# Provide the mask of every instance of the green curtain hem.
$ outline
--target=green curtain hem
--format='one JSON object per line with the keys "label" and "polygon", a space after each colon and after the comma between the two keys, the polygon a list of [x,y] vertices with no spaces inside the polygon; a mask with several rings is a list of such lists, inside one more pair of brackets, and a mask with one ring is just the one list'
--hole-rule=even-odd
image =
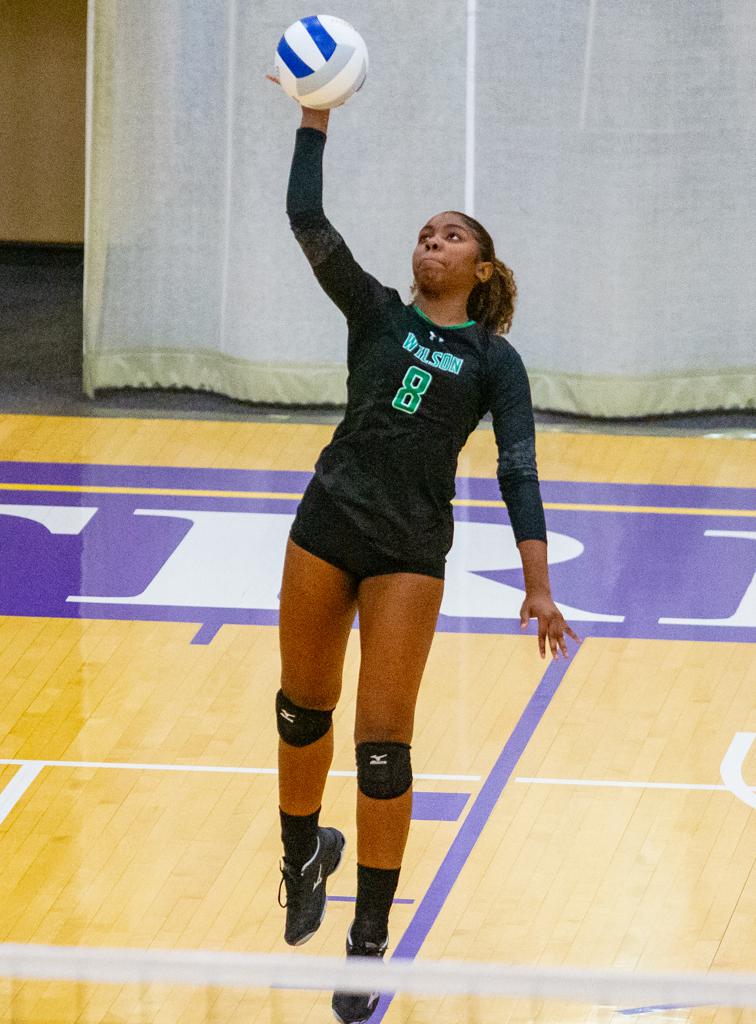
{"label": "green curtain hem", "polygon": [[756,408],[756,368],[731,369],[726,368],[711,372],[690,372],[642,377],[613,377],[578,375],[529,371],[534,407],[540,410],[610,418],[637,417],[689,412]]}
{"label": "green curtain hem", "polygon": [[[346,400],[346,369],[344,364],[264,363],[231,357],[209,351],[150,350],[85,353],[83,372],[90,398],[98,388],[189,388],[222,394],[238,400],[286,405],[343,405]],[[529,371],[535,409],[609,418],[638,417],[687,412],[756,408],[756,369],[727,369],[712,373],[687,373],[639,378],[586,376]]]}
{"label": "green curtain hem", "polygon": [[242,401],[290,405],[343,405],[346,401],[346,368],[344,364],[260,363],[202,350],[193,352],[151,349],[147,351],[127,352],[112,351],[95,355],[84,353],[84,377],[87,395],[92,398],[97,388],[186,388],[217,393]]}

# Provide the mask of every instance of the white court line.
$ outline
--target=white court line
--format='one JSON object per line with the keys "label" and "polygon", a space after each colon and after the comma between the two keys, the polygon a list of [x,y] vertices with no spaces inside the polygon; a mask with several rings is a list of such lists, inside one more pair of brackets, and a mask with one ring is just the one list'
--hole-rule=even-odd
{"label": "white court line", "polygon": [[[39,766],[38,770],[44,767],[54,767],[139,770],[148,771],[215,773],[249,775],[278,775],[278,768],[261,768],[257,767],[165,764],[127,763],[82,761],[33,760],[29,759],[0,759],[0,765]],[[413,773],[416,780],[454,781],[475,782],[480,781],[480,775],[445,774],[433,773]],[[346,771],[332,770],[327,774],[334,777],[356,777],[356,771]]]}
{"label": "white court line", "polygon": [[747,785],[742,774],[742,767],[751,746],[756,740],[756,733],[744,732],[735,734],[720,765],[720,773],[723,781],[728,789],[745,804],[756,809],[756,791]]}
{"label": "white court line", "polygon": [[15,805],[38,775],[44,765],[40,762],[20,762],[21,766],[19,770],[0,793],[0,825],[10,813]]}
{"label": "white court line", "polygon": [[[155,764],[16,759],[2,758],[0,765],[19,766],[19,770],[12,779],[0,792],[0,825],[3,822],[43,768],[50,767],[137,770],[148,771],[183,772],[248,775],[278,775],[278,769],[272,768]],[[480,782],[480,775],[464,775],[429,773],[416,773],[413,778],[419,780]],[[342,771],[332,770],[328,774],[335,777],[356,777],[356,771]]]}
{"label": "white court line", "polygon": [[[673,790],[732,791],[730,786],[718,784],[697,784],[662,782],[610,780],[598,780],[534,777],[516,777],[515,781],[523,783],[571,786],[621,788],[654,789]],[[756,787],[752,790],[756,793]]]}
{"label": "white court line", "polygon": [[535,784],[636,789],[684,790],[691,791],[699,790],[729,792],[749,807],[756,809],[756,787],[749,786],[743,778],[742,769],[747,754],[756,740],[756,732],[739,732],[734,735],[720,765],[720,773],[723,784],[703,784],[618,780],[599,780],[535,777],[516,777],[515,782]]}

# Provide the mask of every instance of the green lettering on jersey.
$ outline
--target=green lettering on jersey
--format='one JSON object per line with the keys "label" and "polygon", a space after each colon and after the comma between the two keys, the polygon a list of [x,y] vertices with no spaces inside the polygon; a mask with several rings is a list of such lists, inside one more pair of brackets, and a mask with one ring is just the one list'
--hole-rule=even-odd
{"label": "green lettering on jersey", "polygon": [[429,347],[420,344],[415,334],[410,331],[402,344],[404,349],[412,353],[418,361],[458,376],[464,363],[463,358],[453,356],[451,353],[440,350],[431,351]]}
{"label": "green lettering on jersey", "polygon": [[422,399],[432,381],[432,374],[416,366],[410,366],[404,376],[402,383],[392,402],[392,407],[408,414],[413,414],[417,411]]}

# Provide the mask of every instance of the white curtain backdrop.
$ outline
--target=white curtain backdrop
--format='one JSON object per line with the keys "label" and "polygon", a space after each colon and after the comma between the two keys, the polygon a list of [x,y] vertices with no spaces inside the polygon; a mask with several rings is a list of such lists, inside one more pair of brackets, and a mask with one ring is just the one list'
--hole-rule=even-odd
{"label": "white curtain backdrop", "polygon": [[[431,0],[419,5],[390,0],[332,0],[326,11],[351,21],[366,38],[371,61],[367,84],[345,107],[333,112],[325,161],[325,208],[363,266],[409,299],[411,252],[417,230],[430,215],[443,209],[466,208],[487,226],[518,281],[520,300],[510,338],[529,368],[536,407],[605,417],[756,406],[756,4],[751,0],[471,0]],[[89,0],[89,26],[84,354],[85,389],[156,386],[207,389],[250,401],[300,404],[341,403],[345,397],[345,324],[319,288],[287,225],[284,196],[299,110],[266,77],[278,38],[288,23],[313,11],[283,0]]]}

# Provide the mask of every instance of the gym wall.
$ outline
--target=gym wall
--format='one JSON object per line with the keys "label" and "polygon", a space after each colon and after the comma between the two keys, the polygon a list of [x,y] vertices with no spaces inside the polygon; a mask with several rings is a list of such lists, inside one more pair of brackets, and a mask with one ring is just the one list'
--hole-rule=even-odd
{"label": "gym wall", "polygon": [[0,205],[0,241],[82,243],[84,238],[85,96],[87,0],[0,0],[0,181],[2,185]]}
{"label": "gym wall", "polygon": [[[325,209],[365,268],[409,299],[411,253],[418,228],[433,212],[462,207],[472,184],[473,212],[491,230],[499,254],[515,271],[521,295],[510,338],[528,366],[536,407],[597,416],[639,416],[680,411],[753,407],[756,402],[756,292],[756,144],[756,4],[751,0],[611,0],[510,0],[436,0],[427,4],[330,0],[329,12],[351,21],[366,38],[371,64],[365,88],[332,116],[325,158]],[[283,202],[299,110],[266,79],[280,32],[304,11],[299,0],[164,0],[91,0],[91,139],[85,274],[85,386],[190,386],[249,400],[294,404],[338,402],[345,398],[345,324],[321,290],[288,228]]]}

